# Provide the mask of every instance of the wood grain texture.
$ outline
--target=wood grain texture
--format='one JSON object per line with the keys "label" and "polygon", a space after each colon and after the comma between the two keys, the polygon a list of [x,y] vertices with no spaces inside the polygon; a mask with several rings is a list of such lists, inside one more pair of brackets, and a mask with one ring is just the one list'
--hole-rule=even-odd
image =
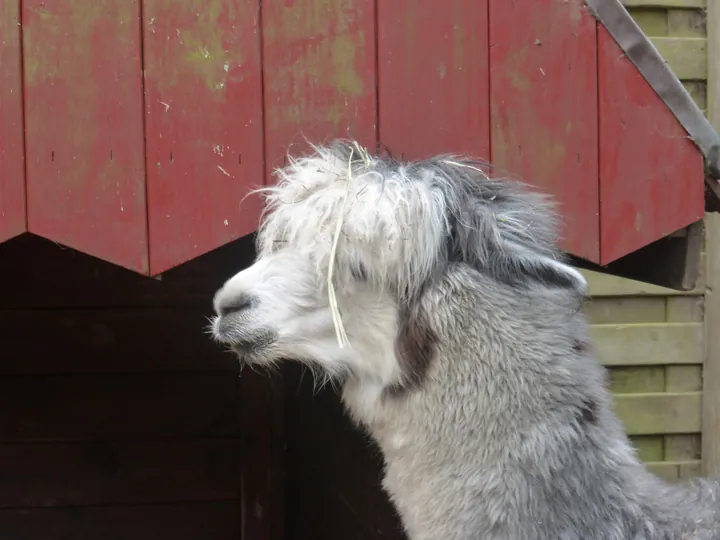
{"label": "wood grain texture", "polygon": [[628,435],[652,435],[674,433],[692,433],[699,432],[702,413],[702,392],[659,392],[643,394],[614,394],[613,399],[613,406]]}
{"label": "wood grain texture", "polygon": [[598,27],[598,50],[600,141],[600,185],[601,263],[607,264],[656,240],[701,219],[704,213],[704,166],[702,156],[676,118],[624,54],[612,37],[603,27]]}
{"label": "wood grain texture", "polygon": [[44,508],[0,510],[0,530],[5,538],[16,540],[97,540],[157,540],[161,539],[184,540],[241,540],[241,517],[237,500],[213,503],[188,503],[168,505],[88,507]]}
{"label": "wood grain texture", "polygon": [[675,393],[661,392],[660,393],[614,394],[613,399],[615,412],[620,419],[626,432],[631,435],[671,434],[676,433],[681,434],[699,432],[701,428],[702,406],[702,392]]}
{"label": "wood grain texture", "polygon": [[139,0],[99,0],[89,3],[78,0],[60,0],[50,3],[40,0],[23,0],[23,26],[25,66],[28,227],[31,232],[137,272],[148,273],[148,260],[143,129],[139,5]]}
{"label": "wood grain texture", "polygon": [[708,75],[707,84],[707,115],[710,122],[716,130],[720,130],[720,2],[717,0],[707,0],[706,22],[707,28],[708,51],[707,56],[708,64],[707,71]]}
{"label": "wood grain texture", "polygon": [[25,179],[22,65],[22,56],[20,22],[20,2],[15,0],[3,0],[0,4],[0,243],[26,231]]}
{"label": "wood grain texture", "polygon": [[664,364],[701,364],[704,356],[704,333],[702,323],[638,323],[636,324],[610,324],[592,325],[591,332],[593,343],[601,363],[608,366],[655,365]]}
{"label": "wood grain texture", "polygon": [[262,186],[264,177],[261,53],[260,49],[259,4],[256,0],[230,0],[169,2],[162,0],[145,0],[143,4],[144,54],[148,183],[148,204],[150,251],[150,274],[155,275],[254,231],[261,209],[260,197],[244,198],[251,189]]}
{"label": "wood grain texture", "polygon": [[662,297],[594,297],[586,301],[583,311],[590,323],[597,324],[653,322],[665,322],[666,314],[666,299]]}
{"label": "wood grain texture", "polygon": [[378,3],[378,88],[380,137],[382,145],[390,150],[393,156],[407,160],[427,158],[442,153],[464,153],[488,160],[490,156],[490,134],[488,56],[484,53],[488,46],[488,0],[453,0],[444,3],[419,0],[396,0]]}
{"label": "wood grain texture", "polygon": [[704,290],[705,270],[704,264],[705,256],[701,254],[700,274],[698,278],[698,284],[694,289],[687,291],[672,289],[608,274],[584,270],[580,270],[588,281],[590,297],[602,297],[609,296],[616,297],[639,296],[661,296],[665,297],[690,296],[702,296]]}
{"label": "wood grain texture", "polygon": [[0,257],[2,261],[0,285],[0,308],[13,308],[17,309],[71,307],[94,308],[120,307],[124,308],[139,307],[189,307],[207,315],[211,314],[213,295],[225,280],[250,264],[254,257],[253,237],[245,237],[189,262],[162,275],[162,279],[155,279],[130,272],[115,265],[31,235],[24,235],[0,245]]}
{"label": "wood grain texture", "polygon": [[277,166],[281,166],[288,149],[294,155],[307,149],[306,138],[314,143],[322,143],[334,137],[351,137],[372,150],[377,144],[376,123],[377,108],[376,93],[376,65],[375,14],[374,2],[366,0],[317,0],[309,2],[298,2],[294,0],[264,0],[262,4],[266,163],[268,176]]}
{"label": "wood grain texture", "polygon": [[77,441],[111,439],[155,439],[178,438],[226,437],[240,436],[240,384],[236,374],[187,374],[163,373],[134,375],[73,375],[0,377],[0,443]]}
{"label": "wood grain texture", "polygon": [[[215,372],[237,374],[239,369],[237,361],[211,340],[206,332],[210,310],[190,309],[92,309],[0,310],[0,341],[3,345],[0,375],[101,374],[132,374],[166,372]],[[39,328],[43,339],[37,338]]]}
{"label": "wood grain texture", "polygon": [[492,123],[491,142],[493,163],[530,184],[552,194],[561,205],[559,209],[564,219],[562,247],[571,253],[594,262],[599,262],[598,181],[598,143],[596,20],[587,10],[583,0],[519,2],[503,0],[490,0],[490,92]]}
{"label": "wood grain texture", "polygon": [[240,427],[244,438],[241,459],[241,475],[243,519],[242,538],[285,540],[285,526],[284,456],[285,444],[283,424],[283,403],[282,380],[273,381],[265,375],[248,370],[242,376],[240,381],[243,398]]}
{"label": "wood grain texture", "polygon": [[701,472],[701,465],[700,460],[689,460],[687,461],[670,461],[652,462],[647,464],[649,471],[658,476],[668,481],[683,481],[695,477],[700,476]]}
{"label": "wood grain texture", "polygon": [[720,334],[718,330],[720,323],[720,214],[712,212],[707,214],[705,218],[708,250],[707,265],[707,286],[705,296],[705,321],[706,337],[703,373],[703,395],[702,454],[703,470],[705,474],[713,475],[720,474],[720,391]]}
{"label": "wood grain texture", "polygon": [[638,393],[661,392],[665,391],[666,386],[665,377],[665,370],[663,366],[615,366],[608,370],[608,381],[611,392],[616,393]]}
{"label": "wood grain texture", "polygon": [[14,465],[0,469],[0,508],[43,507],[74,505],[133,505],[199,501],[220,501],[240,498],[239,443],[232,439],[206,440],[115,442],[95,441],[80,443],[52,444],[22,444],[0,445],[0,463]]}
{"label": "wood grain texture", "polygon": [[630,439],[637,452],[639,459],[644,462],[659,461],[663,461],[663,448],[664,440],[663,436],[632,436]]}
{"label": "wood grain texture", "polygon": [[708,64],[707,39],[702,37],[654,37],[650,39],[677,77],[683,80],[703,80],[707,78]]}

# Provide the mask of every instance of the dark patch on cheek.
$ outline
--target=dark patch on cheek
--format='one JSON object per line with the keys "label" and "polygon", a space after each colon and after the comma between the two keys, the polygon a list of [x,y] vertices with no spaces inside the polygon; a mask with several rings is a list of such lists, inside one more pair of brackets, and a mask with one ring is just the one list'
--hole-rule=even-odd
{"label": "dark patch on cheek", "polygon": [[590,344],[586,342],[582,341],[575,341],[573,344],[573,351],[577,353],[586,353],[590,352],[591,348]]}
{"label": "dark patch on cheek", "polygon": [[396,397],[421,385],[427,376],[436,352],[438,340],[437,335],[425,317],[421,314],[408,311],[401,314],[400,326],[395,343],[395,353],[403,374],[404,383],[388,388],[388,394]]}
{"label": "dark patch on cheek", "polygon": [[596,401],[591,398],[584,398],[581,405],[579,409],[579,420],[582,425],[596,424],[598,420],[598,405]]}

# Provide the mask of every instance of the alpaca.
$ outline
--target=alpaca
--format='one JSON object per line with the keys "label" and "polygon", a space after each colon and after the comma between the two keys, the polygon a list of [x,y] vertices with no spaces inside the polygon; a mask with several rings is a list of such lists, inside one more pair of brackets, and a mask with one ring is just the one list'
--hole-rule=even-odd
{"label": "alpaca", "polygon": [[485,165],[466,156],[441,156],[417,162],[397,162],[384,156],[371,156],[353,141],[336,141],[288,163],[273,186],[262,188],[267,204],[257,233],[257,262],[228,279],[214,297],[213,339],[235,352],[243,365],[271,366],[285,358],[304,363],[340,388],[347,412],[379,443],[385,462],[383,486],[397,510],[410,540],[583,540],[720,539],[720,482],[703,478],[681,485],[666,483],[649,473],[637,457],[613,410],[602,367],[595,359],[582,309],[588,284],[557,249],[558,219],[552,199],[519,182],[488,177]]}

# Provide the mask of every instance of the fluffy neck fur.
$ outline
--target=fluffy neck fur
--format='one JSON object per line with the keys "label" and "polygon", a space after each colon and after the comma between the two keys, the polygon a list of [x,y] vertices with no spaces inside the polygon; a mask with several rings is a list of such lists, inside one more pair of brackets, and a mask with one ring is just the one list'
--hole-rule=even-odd
{"label": "fluffy neck fur", "polygon": [[417,305],[435,338],[434,353],[425,375],[415,386],[403,393],[382,393],[371,383],[352,378],[346,382],[342,396],[352,416],[367,427],[381,448],[387,465],[383,484],[399,512],[411,540],[534,540],[720,539],[720,490],[717,483],[702,481],[682,487],[665,484],[644,469],[613,412],[602,369],[589,346],[587,325],[576,303],[564,289],[531,288],[525,295],[512,291],[465,265],[451,265],[444,277],[428,290]]}

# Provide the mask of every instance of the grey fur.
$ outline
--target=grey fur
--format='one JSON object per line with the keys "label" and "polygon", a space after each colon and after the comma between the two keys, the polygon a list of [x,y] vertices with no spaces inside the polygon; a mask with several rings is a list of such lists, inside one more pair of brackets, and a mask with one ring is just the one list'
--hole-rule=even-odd
{"label": "grey fur", "polygon": [[[579,309],[587,289],[583,277],[565,263],[557,247],[557,218],[551,201],[518,182],[488,179],[487,167],[469,158],[446,156],[407,165],[378,157],[353,162],[350,178],[346,171],[353,143],[340,141],[306,158],[291,161],[276,186],[265,189],[269,205],[258,236],[259,261],[230,279],[215,296],[214,338],[236,349],[242,361],[267,365],[289,356],[318,367],[343,384],[343,399],[352,417],[366,427],[380,446],[387,464],[383,484],[399,511],[410,540],[641,540],[720,539],[720,483],[702,478],[682,485],[667,484],[648,472],[638,458],[613,411],[604,371],[593,355],[587,324]],[[352,348],[341,348],[334,342],[325,286],[330,247],[342,197],[347,189],[351,199],[336,260],[338,297]]]}

